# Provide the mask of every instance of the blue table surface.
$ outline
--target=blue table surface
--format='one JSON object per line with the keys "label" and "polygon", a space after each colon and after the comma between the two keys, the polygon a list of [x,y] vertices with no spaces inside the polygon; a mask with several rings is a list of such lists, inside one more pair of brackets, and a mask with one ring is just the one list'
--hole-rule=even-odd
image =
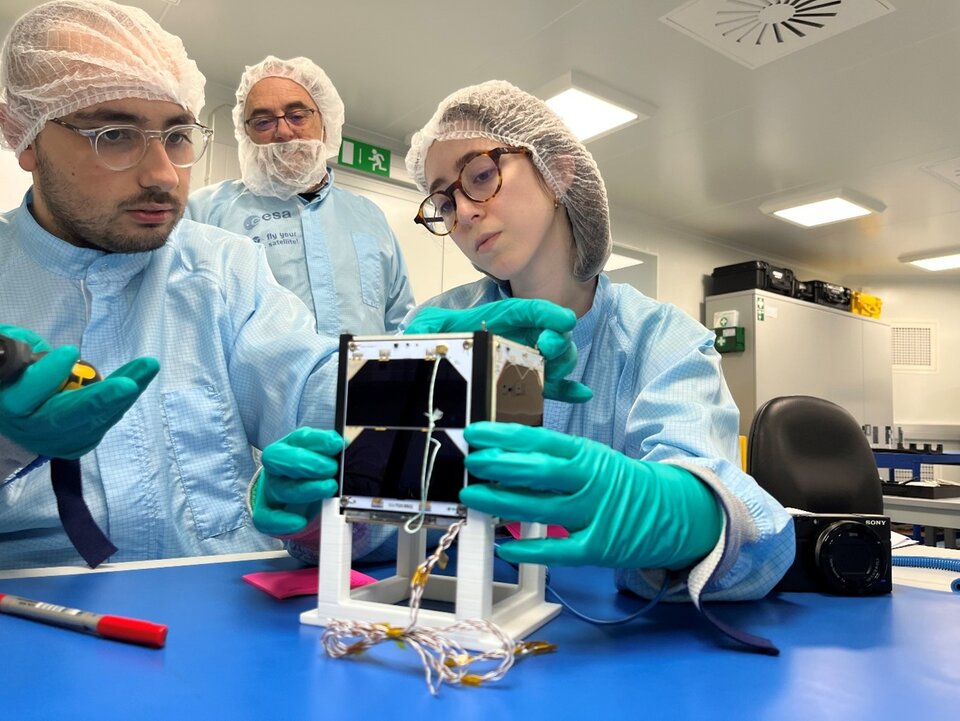
{"label": "blue table surface", "polygon": [[[0,591],[97,612],[137,617],[170,625],[166,648],[157,650],[116,642],[0,614],[0,718],[21,721],[40,719],[168,719],[427,718],[474,719],[548,717],[576,719],[636,718],[807,719],[926,718],[953,717],[960,701],[960,595],[897,586],[890,597],[846,598],[814,594],[778,594],[756,603],[714,604],[715,612],[728,622],[773,639],[783,653],[778,657],[756,656],[725,641],[687,604],[661,604],[645,617],[622,626],[602,627],[588,624],[565,612],[533,636],[559,644],[555,654],[524,658],[499,682],[478,688],[443,686],[437,698],[428,694],[419,660],[414,652],[386,643],[359,657],[331,660],[318,645],[322,628],[299,624],[299,614],[314,604],[312,596],[278,601],[240,580],[244,573],[295,567],[289,558],[91,574],[0,580]],[[639,606],[637,598],[616,594],[609,569],[555,569],[551,584],[581,610],[611,618]]]}

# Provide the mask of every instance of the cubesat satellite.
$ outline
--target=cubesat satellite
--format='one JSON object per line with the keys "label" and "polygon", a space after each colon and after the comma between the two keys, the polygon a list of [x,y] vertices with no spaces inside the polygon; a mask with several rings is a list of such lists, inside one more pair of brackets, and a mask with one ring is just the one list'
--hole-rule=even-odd
{"label": "cubesat satellite", "polygon": [[[411,577],[426,554],[425,527],[447,527],[459,519],[467,519],[459,537],[457,576],[430,576],[423,598],[453,604],[453,612],[423,609],[417,618],[420,624],[439,628],[464,619],[490,620],[517,641],[559,613],[560,606],[544,602],[545,578],[542,566],[521,565],[517,583],[493,582],[494,518],[461,506],[457,495],[468,484],[481,481],[470,476],[463,464],[469,450],[462,432],[470,422],[486,420],[542,425],[544,361],[536,350],[485,331],[399,336],[341,336],[336,428],[349,442],[340,459],[340,496],[324,502],[321,526],[318,608],[301,614],[302,622],[324,626],[328,617],[404,625],[409,609],[396,605],[409,596]],[[351,536],[349,523],[391,523],[399,526],[396,573],[393,577],[350,591]],[[488,648],[498,643],[479,632],[470,632],[457,640],[467,647]],[[543,537],[546,528],[540,524],[522,524],[522,537]]]}

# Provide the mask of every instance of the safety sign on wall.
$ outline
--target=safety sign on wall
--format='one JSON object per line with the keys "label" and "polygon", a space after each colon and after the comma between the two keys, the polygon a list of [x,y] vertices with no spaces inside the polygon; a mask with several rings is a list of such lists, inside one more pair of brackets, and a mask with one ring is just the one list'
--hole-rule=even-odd
{"label": "safety sign on wall", "polygon": [[390,177],[391,150],[385,149],[345,137],[343,137],[338,160],[339,164],[365,172],[386,177]]}

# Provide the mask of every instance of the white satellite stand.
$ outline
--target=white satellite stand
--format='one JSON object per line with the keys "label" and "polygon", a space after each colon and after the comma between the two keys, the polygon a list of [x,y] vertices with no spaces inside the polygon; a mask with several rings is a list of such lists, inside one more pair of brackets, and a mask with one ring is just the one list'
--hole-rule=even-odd
{"label": "white satellite stand", "polygon": [[[453,613],[420,608],[417,625],[433,628],[442,628],[463,620],[487,620],[497,625],[512,639],[519,641],[557,615],[562,606],[545,601],[545,566],[521,563],[517,583],[494,582],[493,577],[494,547],[494,521],[488,515],[468,509],[467,522],[458,535],[457,576],[441,576],[431,573],[422,599],[453,604]],[[410,598],[410,584],[417,567],[427,556],[425,528],[411,534],[399,527],[396,575],[351,591],[350,584],[352,534],[349,523],[340,512],[340,498],[324,500],[322,513],[319,570],[318,607],[301,614],[301,623],[324,626],[331,619],[360,621],[406,627],[410,622],[410,608],[405,602]],[[491,650],[501,645],[493,634],[470,630],[451,634],[451,638],[470,650]],[[544,524],[521,524],[521,538],[544,538],[546,531]]]}

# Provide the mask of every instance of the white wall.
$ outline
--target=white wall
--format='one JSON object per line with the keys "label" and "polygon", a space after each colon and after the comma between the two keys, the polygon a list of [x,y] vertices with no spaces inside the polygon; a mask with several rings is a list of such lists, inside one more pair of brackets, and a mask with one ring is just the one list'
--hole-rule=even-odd
{"label": "white wall", "polygon": [[232,118],[232,111],[235,101],[233,90],[215,83],[208,83],[205,89],[205,105],[198,120],[202,124],[214,130],[214,134],[205,155],[194,168],[191,175],[191,190],[226,179],[239,177],[239,165]]}
{"label": "white wall", "polygon": [[20,205],[24,194],[32,182],[32,175],[21,169],[12,151],[0,149],[0,213]]}
{"label": "white wall", "polygon": [[895,422],[900,425],[940,425],[960,427],[960,354],[960,323],[957,319],[957,310],[960,306],[960,289],[955,282],[940,280],[931,273],[920,271],[924,275],[915,281],[894,280],[878,281],[863,286],[864,291],[880,297],[883,301],[881,320],[889,322],[931,322],[936,324],[936,342],[934,350],[937,358],[937,370],[931,373],[893,372]]}

